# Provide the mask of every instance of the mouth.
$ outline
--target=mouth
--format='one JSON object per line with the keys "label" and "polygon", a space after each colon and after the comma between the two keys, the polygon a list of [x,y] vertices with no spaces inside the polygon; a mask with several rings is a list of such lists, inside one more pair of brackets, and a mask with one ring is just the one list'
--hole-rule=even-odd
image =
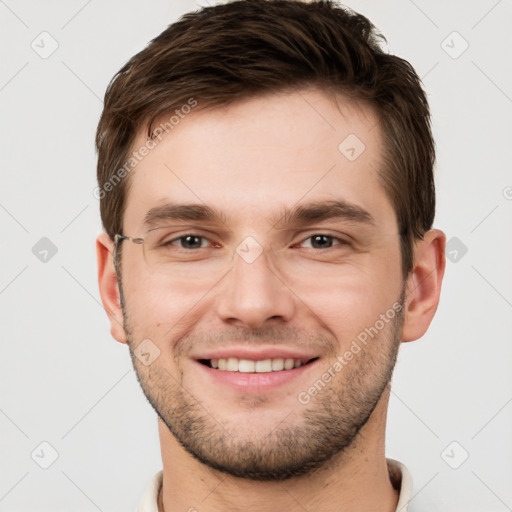
{"label": "mouth", "polygon": [[257,360],[249,359],[244,359],[232,357],[227,358],[199,359],[198,362],[212,369],[227,372],[252,373],[268,373],[288,371],[296,369],[310,364],[319,359],[318,357],[310,358],[270,358]]}
{"label": "mouth", "polygon": [[207,353],[200,353],[192,357],[198,371],[197,376],[205,379],[205,385],[207,389],[230,389],[237,394],[277,392],[283,386],[301,386],[299,382],[307,380],[306,376],[311,374],[321,358],[315,354],[306,354],[290,348],[260,346],[256,349],[244,347],[226,347]]}

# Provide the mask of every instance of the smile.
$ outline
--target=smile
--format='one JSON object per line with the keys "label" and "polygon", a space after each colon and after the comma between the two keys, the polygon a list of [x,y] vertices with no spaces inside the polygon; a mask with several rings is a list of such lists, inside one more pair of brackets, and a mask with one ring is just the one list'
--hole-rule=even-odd
{"label": "smile", "polygon": [[306,360],[290,358],[277,358],[257,360],[241,359],[233,357],[228,358],[210,359],[205,359],[199,360],[199,362],[214,369],[230,372],[251,373],[263,373],[276,372],[298,368],[311,362],[319,358],[315,358]]}

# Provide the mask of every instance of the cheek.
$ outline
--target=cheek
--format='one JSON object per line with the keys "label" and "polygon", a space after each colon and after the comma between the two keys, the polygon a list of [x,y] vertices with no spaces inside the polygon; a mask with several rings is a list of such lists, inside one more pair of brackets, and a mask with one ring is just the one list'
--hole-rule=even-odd
{"label": "cheek", "polygon": [[345,283],[332,283],[332,289],[327,293],[310,293],[305,303],[318,319],[328,330],[332,332],[343,346],[348,343],[366,328],[371,326],[392,306],[397,296],[384,297],[377,293],[372,286],[359,285],[349,286]]}
{"label": "cheek", "polygon": [[201,303],[201,298],[204,294],[204,287],[176,281],[165,284],[165,280],[170,278],[154,275],[150,276],[146,274],[144,278],[123,281],[126,311],[130,328],[135,338],[149,338],[159,345],[165,342],[178,329],[182,328],[188,321],[196,306]]}
{"label": "cheek", "polygon": [[368,255],[367,262],[346,266],[333,267],[328,276],[311,280],[297,281],[291,288],[297,296],[326,328],[334,334],[341,344],[349,343],[351,339],[367,328],[374,325],[381,315],[389,311],[400,297],[402,286],[402,280],[400,263],[395,253],[386,256],[382,254],[377,257]]}

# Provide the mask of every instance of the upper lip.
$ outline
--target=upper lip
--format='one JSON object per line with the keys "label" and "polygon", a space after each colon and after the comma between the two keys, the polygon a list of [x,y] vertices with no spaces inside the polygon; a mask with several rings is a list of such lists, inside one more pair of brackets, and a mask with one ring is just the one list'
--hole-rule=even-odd
{"label": "upper lip", "polygon": [[197,360],[223,359],[232,358],[252,360],[256,361],[261,360],[282,358],[283,359],[298,359],[305,363],[306,362],[319,356],[311,353],[306,353],[291,349],[281,347],[255,348],[240,347],[240,348],[233,347],[231,348],[224,348],[205,352],[192,357]]}

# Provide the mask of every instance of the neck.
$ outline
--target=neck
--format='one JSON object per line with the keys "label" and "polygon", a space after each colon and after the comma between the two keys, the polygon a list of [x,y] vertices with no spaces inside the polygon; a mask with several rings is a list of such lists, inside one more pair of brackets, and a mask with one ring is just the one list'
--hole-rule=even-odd
{"label": "neck", "polygon": [[207,512],[218,512],[229,510],[234,512],[256,510],[260,512],[272,512],[282,507],[288,512],[302,512],[309,509],[318,512],[330,512],[346,510],[353,512],[376,510],[383,512],[395,512],[398,500],[398,493],[393,487],[390,481],[384,450],[386,412],[389,393],[389,387],[383,394],[371,416],[350,447],[310,474],[280,482],[263,482],[233,477],[209,468],[189,455],[177,441],[160,419],[159,428],[163,465],[163,484],[159,499],[159,512],[174,512],[180,510]]}

